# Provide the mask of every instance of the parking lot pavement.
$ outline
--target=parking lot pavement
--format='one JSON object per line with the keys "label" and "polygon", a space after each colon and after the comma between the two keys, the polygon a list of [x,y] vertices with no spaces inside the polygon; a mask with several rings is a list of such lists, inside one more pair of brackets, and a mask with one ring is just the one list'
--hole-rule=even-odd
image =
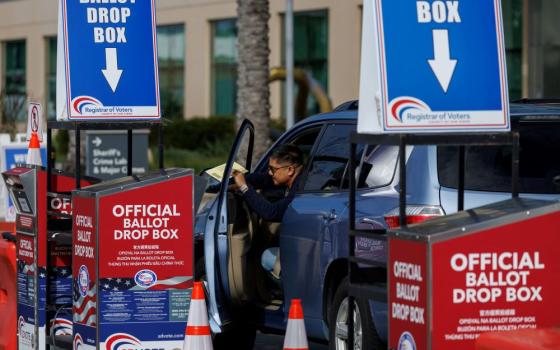
{"label": "parking lot pavement", "polygon": [[[256,338],[254,350],[282,350],[284,338],[283,336],[273,335],[268,335],[258,332]],[[328,350],[328,345],[324,344],[309,342],[309,350]]]}

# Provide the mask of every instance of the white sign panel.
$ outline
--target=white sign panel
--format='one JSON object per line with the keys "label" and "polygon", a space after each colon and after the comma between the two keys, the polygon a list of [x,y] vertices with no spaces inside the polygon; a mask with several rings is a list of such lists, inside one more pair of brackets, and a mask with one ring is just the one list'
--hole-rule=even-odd
{"label": "white sign panel", "polygon": [[364,0],[364,7],[358,132],[367,133],[504,131],[510,130],[507,80],[500,0],[482,0],[478,1],[456,0],[413,1],[407,0]]}

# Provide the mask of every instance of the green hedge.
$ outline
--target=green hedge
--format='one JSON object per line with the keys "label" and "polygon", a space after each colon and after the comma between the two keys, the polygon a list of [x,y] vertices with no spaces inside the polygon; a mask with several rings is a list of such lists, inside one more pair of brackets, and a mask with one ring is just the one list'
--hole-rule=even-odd
{"label": "green hedge", "polygon": [[[217,143],[232,143],[235,136],[235,117],[229,117],[215,116],[207,118],[195,118],[187,120],[176,119],[165,122],[164,127],[164,143],[166,148],[174,148],[188,150],[196,150],[205,149]],[[151,133],[153,145],[157,144],[157,133]]]}

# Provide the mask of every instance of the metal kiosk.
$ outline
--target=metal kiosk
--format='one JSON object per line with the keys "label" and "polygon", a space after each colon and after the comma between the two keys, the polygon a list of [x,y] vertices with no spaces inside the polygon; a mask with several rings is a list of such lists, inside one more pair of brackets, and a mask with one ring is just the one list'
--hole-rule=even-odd
{"label": "metal kiosk", "polygon": [[[408,345],[413,344],[415,349],[474,348],[474,339],[465,339],[466,343],[458,342],[446,343],[444,347],[436,347],[436,342],[433,337],[444,319],[440,314],[435,315],[436,308],[431,299],[438,288],[443,290],[443,282],[431,280],[442,267],[435,266],[436,259],[446,259],[441,256],[434,256],[433,243],[451,238],[458,238],[445,243],[457,249],[456,242],[460,242],[463,235],[466,241],[469,235],[480,231],[482,227],[503,230],[506,224],[526,220],[530,215],[543,215],[559,210],[549,202],[523,200],[518,198],[519,154],[519,133],[513,132],[490,134],[425,134],[415,135],[409,134],[367,135],[355,133],[351,136],[350,173],[356,172],[356,152],[357,144],[387,144],[400,146],[399,167],[400,186],[399,191],[400,227],[387,233],[386,230],[355,230],[356,202],[355,177],[350,177],[350,187],[349,288],[349,313],[352,314],[354,298],[372,299],[389,304],[388,314],[389,324],[389,349],[404,349]],[[409,231],[406,220],[406,182],[405,149],[407,145],[435,145],[458,146],[459,157],[458,172],[458,213],[414,226]],[[464,204],[465,172],[465,146],[499,146],[512,145],[512,200],[463,212]],[[356,237],[387,241],[389,261],[383,264],[355,256]],[[369,270],[387,270],[387,280],[373,284],[368,275]],[[353,318],[349,316],[348,347],[353,346]],[[408,262],[411,256],[419,257],[416,263]],[[400,307],[398,300],[404,301],[405,307]],[[416,247],[421,246],[420,253],[409,245]],[[415,328],[417,332],[415,344],[413,333]],[[492,235],[486,234],[485,239],[491,240]],[[424,300],[422,305],[412,301]],[[456,233],[448,234],[454,227]],[[413,241],[423,242],[414,246]],[[442,236],[440,229],[448,233]],[[442,320],[434,320],[434,315]],[[394,265],[403,268],[394,269]],[[403,274],[394,272],[403,270]],[[450,305],[446,310],[453,310]],[[466,307],[474,308],[472,304]],[[393,309],[396,303],[395,313]]]}
{"label": "metal kiosk", "polygon": [[187,318],[194,273],[193,216],[193,173],[191,169],[168,169],[139,176],[124,177],[73,191],[73,272],[74,280],[73,319],[74,323],[73,336],[74,348],[95,349],[114,349],[114,344],[125,343],[135,347],[171,350],[182,347]]}
{"label": "metal kiosk", "polygon": [[[69,193],[75,186],[74,178],[60,171],[53,171],[48,177],[45,168],[33,165],[20,164],[2,174],[12,201],[16,209],[17,307],[19,339],[18,343],[19,349],[44,349],[47,344],[52,344],[50,335],[71,334],[71,312],[60,312],[64,309],[69,310],[72,295],[71,278],[71,221],[69,220],[71,209]],[[81,179],[81,185],[88,185],[92,183],[89,179]],[[47,193],[47,182],[52,190]],[[40,200],[46,197],[46,201]]]}
{"label": "metal kiosk", "polygon": [[[142,121],[126,122],[113,121],[109,122],[90,122],[84,121],[74,122],[47,121],[47,154],[51,155],[53,151],[52,144],[52,130],[75,130],[75,166],[76,172],[71,184],[63,189],[56,188],[55,181],[48,182],[44,181],[40,184],[46,187],[48,195],[47,201],[49,229],[48,244],[63,247],[70,247],[47,262],[47,269],[52,270],[50,275],[60,277],[69,271],[68,275],[64,279],[63,288],[56,280],[54,284],[55,288],[48,288],[55,294],[64,290],[64,298],[57,297],[59,302],[63,303],[64,309],[56,305],[50,305],[50,300],[48,307],[55,312],[50,313],[51,323],[50,328],[47,332],[46,344],[55,348],[72,349],[72,299],[73,287],[71,270],[72,248],[72,226],[71,191],[95,183],[82,175],[81,158],[81,130],[127,130],[127,175],[132,175],[132,150],[133,144],[132,129],[158,129],[159,138],[159,167],[163,170],[163,128],[159,121],[146,122]],[[52,168],[52,162],[48,161],[46,169],[47,178],[51,178],[57,171]]]}
{"label": "metal kiosk", "polygon": [[[163,134],[160,122],[52,122],[48,124],[47,137],[50,145],[51,129],[70,129],[76,131],[76,166],[77,180],[81,177],[80,156],[80,130],[128,129],[128,176],[84,188],[77,187],[72,194],[72,258],[73,296],[72,300],[73,330],[71,347],[88,349],[112,349],[116,344],[138,348],[173,349],[182,347],[192,285],[194,256],[193,251],[193,188],[194,178],[192,170],[176,169],[163,169]],[[140,176],[132,175],[132,129],[143,129],[159,127],[159,169]]]}

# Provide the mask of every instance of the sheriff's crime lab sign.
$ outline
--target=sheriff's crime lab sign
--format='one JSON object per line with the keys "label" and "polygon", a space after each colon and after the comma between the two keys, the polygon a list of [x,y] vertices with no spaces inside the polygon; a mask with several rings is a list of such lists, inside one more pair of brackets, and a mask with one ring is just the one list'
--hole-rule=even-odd
{"label": "sheriff's crime lab sign", "polygon": [[364,4],[364,26],[362,42],[362,55],[359,122],[358,131],[366,133],[409,132],[427,132],[508,131],[510,127],[504,45],[500,0],[469,1],[465,0],[366,0]]}
{"label": "sheriff's crime lab sign", "polygon": [[62,10],[64,40],[66,96],[67,118],[77,120],[112,119],[158,119],[161,115],[160,111],[157,56],[155,10],[154,0],[61,0]]}

